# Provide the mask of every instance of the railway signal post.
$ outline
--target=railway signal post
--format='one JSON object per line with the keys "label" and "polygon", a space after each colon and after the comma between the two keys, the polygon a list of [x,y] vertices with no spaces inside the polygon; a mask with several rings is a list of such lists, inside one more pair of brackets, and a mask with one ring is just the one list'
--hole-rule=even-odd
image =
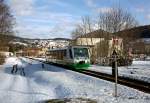
{"label": "railway signal post", "polygon": [[117,97],[117,91],[118,77],[118,67],[117,62],[118,56],[115,50],[114,50],[112,54],[112,60],[113,58],[112,67],[112,75],[115,76],[115,87],[114,96]]}

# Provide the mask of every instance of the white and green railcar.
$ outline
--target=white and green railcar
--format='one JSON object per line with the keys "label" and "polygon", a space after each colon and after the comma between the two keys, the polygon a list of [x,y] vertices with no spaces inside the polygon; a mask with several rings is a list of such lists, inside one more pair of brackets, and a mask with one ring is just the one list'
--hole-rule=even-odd
{"label": "white and green railcar", "polygon": [[49,49],[46,53],[46,58],[47,62],[49,62],[59,64],[64,65],[77,69],[87,69],[90,65],[90,59],[89,48],[86,46],[67,46],[69,47],[61,48],[53,49]]}

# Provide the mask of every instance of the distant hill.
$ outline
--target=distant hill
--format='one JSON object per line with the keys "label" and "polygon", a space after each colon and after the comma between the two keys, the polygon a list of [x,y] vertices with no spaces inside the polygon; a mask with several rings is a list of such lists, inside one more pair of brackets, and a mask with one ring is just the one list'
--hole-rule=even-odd
{"label": "distant hill", "polygon": [[82,35],[77,38],[95,38],[110,37],[110,38],[113,37],[115,35],[120,36],[118,37],[126,38],[124,37],[129,38],[136,38],[134,39],[138,38],[136,39],[141,38],[150,38],[150,25],[146,25],[144,26],[140,26],[129,29],[128,29],[114,33],[110,33],[106,31],[99,29],[100,30],[96,30],[92,32],[85,34],[87,35]]}
{"label": "distant hill", "polygon": [[127,37],[140,38],[150,38],[150,25],[144,25],[146,26],[141,26],[129,29],[123,30],[124,31],[120,31],[116,33],[114,33],[121,37]]}
{"label": "distant hill", "polygon": [[65,38],[56,38],[44,39],[34,38],[36,39],[25,38],[12,35],[0,35],[0,44],[2,39],[4,39],[2,40],[7,42],[7,44],[17,45],[29,47],[44,47],[52,45],[51,44],[51,42],[57,42],[62,41],[60,42],[67,41],[67,42],[71,41],[71,39]]}
{"label": "distant hill", "polygon": [[110,33],[106,31],[99,29],[100,30],[96,30],[88,33],[84,35],[79,36],[78,38],[109,38],[113,37],[112,33]]}
{"label": "distant hill", "polygon": [[[149,42],[150,40],[150,25],[144,25],[146,26],[141,26],[129,29],[128,29],[114,33],[116,35],[123,38],[128,38],[141,39],[139,38],[143,39],[144,37],[144,41]],[[23,43],[31,45],[32,44],[37,44],[41,42],[43,42],[41,43],[51,41],[64,40],[69,41],[72,39],[64,38],[58,38],[42,39],[37,38],[35,39],[25,38],[12,35],[9,36],[5,35],[0,35],[1,40],[2,38],[11,38],[10,40],[12,41],[10,42],[19,43],[20,41],[20,44]],[[108,37],[110,38],[113,37],[113,33],[109,33],[105,31],[101,30],[97,30],[90,33],[85,34],[87,35],[78,36],[81,38],[85,38],[83,37],[89,38],[93,37],[94,38],[105,37],[109,38]]]}

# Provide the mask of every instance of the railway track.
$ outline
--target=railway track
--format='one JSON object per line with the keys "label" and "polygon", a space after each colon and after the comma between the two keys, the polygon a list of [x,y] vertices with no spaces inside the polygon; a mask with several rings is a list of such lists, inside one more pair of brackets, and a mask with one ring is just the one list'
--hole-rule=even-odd
{"label": "railway track", "polygon": [[[118,84],[124,85],[138,90],[143,92],[150,93],[150,83],[143,81],[135,79],[124,77],[118,76]],[[115,82],[115,77],[112,76],[112,75],[104,73],[94,71],[88,70],[84,70],[82,71],[78,71],[78,72],[92,76],[98,78],[113,82]]]}
{"label": "railway track", "polygon": [[[150,83],[144,81],[131,78],[126,77],[118,76],[118,84],[124,85],[138,90],[146,93],[150,93]],[[77,72],[91,76],[101,79],[113,82],[115,82],[115,77],[110,74],[103,73],[90,70],[77,70],[69,68],[69,67],[56,64],[52,64],[56,66],[63,67],[65,69],[71,70]],[[30,59],[36,60],[37,59],[29,58]],[[46,62],[45,62],[43,63],[50,64]],[[43,62],[43,61],[38,60],[38,61]]]}

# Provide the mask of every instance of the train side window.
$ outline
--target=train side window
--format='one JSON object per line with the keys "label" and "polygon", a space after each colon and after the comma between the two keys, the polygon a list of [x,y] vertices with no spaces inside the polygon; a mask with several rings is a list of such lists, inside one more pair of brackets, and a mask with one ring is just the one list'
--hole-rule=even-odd
{"label": "train side window", "polygon": [[72,50],[70,48],[69,51],[69,55],[71,59],[73,58],[72,54]]}

